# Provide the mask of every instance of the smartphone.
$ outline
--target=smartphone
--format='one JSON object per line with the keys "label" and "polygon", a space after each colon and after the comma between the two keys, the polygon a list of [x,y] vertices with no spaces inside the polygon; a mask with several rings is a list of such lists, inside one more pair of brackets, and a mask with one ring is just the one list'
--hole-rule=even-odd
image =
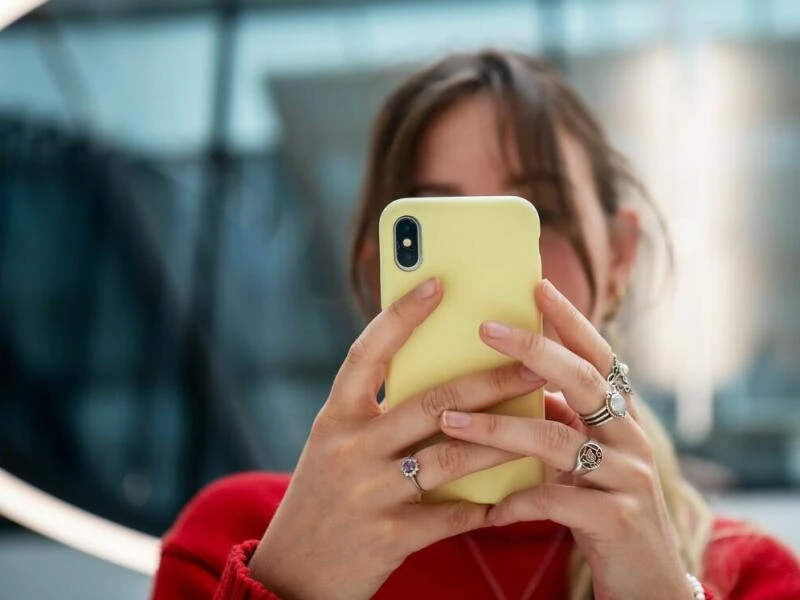
{"label": "smartphone", "polygon": [[[519,197],[497,197],[428,197],[399,199],[389,204],[382,212],[379,224],[381,303],[384,308],[427,279],[436,276],[442,283],[444,295],[441,303],[395,355],[387,371],[384,400],[388,409],[425,390],[467,374],[497,367],[514,361],[484,344],[479,335],[480,323],[494,319],[541,333],[541,316],[533,297],[534,286],[542,278],[539,248],[540,224],[537,211],[531,203]],[[537,458],[521,458],[462,478],[426,493],[423,500],[433,502],[462,498],[477,503],[497,503],[510,493],[535,485],[543,480],[544,467]],[[489,412],[544,419],[542,389],[495,405]],[[413,451],[448,438],[442,433],[408,450]]]}

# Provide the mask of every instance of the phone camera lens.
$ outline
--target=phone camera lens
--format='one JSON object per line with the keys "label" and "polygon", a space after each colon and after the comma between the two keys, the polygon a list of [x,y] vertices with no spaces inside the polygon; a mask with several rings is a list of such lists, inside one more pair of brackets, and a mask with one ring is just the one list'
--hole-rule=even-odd
{"label": "phone camera lens", "polygon": [[418,266],[420,261],[419,244],[419,226],[416,220],[411,217],[402,217],[395,223],[395,255],[398,266],[405,270],[413,270]]}

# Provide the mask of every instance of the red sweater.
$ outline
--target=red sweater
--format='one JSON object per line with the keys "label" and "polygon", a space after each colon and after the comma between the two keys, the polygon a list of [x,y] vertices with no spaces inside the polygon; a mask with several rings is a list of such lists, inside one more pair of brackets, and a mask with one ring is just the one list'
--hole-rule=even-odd
{"label": "red sweater", "polygon": [[[250,473],[229,477],[207,487],[185,509],[164,539],[160,566],[154,584],[152,599],[278,600],[277,596],[249,576],[247,564],[286,490],[291,475],[274,473]],[[792,552],[773,539],[739,522],[718,519],[706,553],[702,578],[708,598],[738,600],[800,600],[800,566]],[[461,536],[455,536],[432,545],[410,556],[386,581],[374,597],[380,600],[462,598],[491,600],[494,596]],[[472,534],[495,577],[501,582],[507,597],[517,599],[562,526],[549,522],[524,522],[503,527],[479,529]],[[572,541],[568,535],[545,572],[535,593],[536,598],[567,598],[567,570]]]}

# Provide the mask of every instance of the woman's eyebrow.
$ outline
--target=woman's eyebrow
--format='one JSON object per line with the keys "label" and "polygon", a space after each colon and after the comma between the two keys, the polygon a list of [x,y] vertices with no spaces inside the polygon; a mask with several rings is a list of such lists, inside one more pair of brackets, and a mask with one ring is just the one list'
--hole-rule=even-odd
{"label": "woman's eyebrow", "polygon": [[458,196],[462,195],[459,185],[439,182],[423,182],[413,185],[408,192],[408,195],[412,197],[427,196]]}

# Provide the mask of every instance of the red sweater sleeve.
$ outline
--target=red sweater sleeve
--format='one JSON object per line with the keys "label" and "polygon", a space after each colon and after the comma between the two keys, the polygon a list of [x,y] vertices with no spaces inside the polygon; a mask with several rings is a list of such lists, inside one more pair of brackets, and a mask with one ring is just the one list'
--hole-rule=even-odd
{"label": "red sweater sleeve", "polygon": [[761,532],[754,527],[745,523],[719,518],[706,552],[705,569],[703,581],[717,600],[800,600],[800,563],[793,552],[776,539]]}
{"label": "red sweater sleeve", "polygon": [[270,592],[259,582],[250,577],[248,563],[259,542],[254,540],[234,547],[231,552],[213,600],[280,600],[278,596]]}
{"label": "red sweater sleeve", "polygon": [[750,540],[748,544],[750,559],[743,565],[739,579],[731,594],[731,599],[752,600],[795,600],[800,599],[800,566],[794,554],[787,548],[772,538],[764,536]]}
{"label": "red sweater sleeve", "polygon": [[161,561],[155,578],[151,600],[170,600],[186,598],[212,600],[278,600],[277,596],[249,576],[248,562],[285,492],[289,478],[288,474],[251,473],[232,476],[219,481],[207,487],[187,505],[163,540]]}
{"label": "red sweater sleeve", "polygon": [[[252,473],[228,477],[205,488],[183,511],[163,541],[161,561],[154,582],[152,600],[170,600],[188,598],[202,600],[279,600],[277,596],[250,577],[248,563],[288,487],[289,475],[276,473]],[[741,522],[718,519],[706,550],[702,578],[708,600],[800,600],[800,567],[793,553],[774,539]],[[444,540],[411,556],[389,579],[376,596],[387,599],[409,598],[409,581],[423,581],[414,598],[432,598],[456,596],[479,598],[478,587],[485,582],[471,568],[468,556],[463,555],[463,547],[451,540]],[[542,538],[541,525],[521,524],[521,528],[537,529],[527,533],[521,530],[496,543],[496,552],[509,558],[515,554],[525,561],[531,561],[529,552],[546,543],[548,538]],[[520,546],[520,539],[531,534],[530,547]],[[517,563],[509,563],[507,570],[519,570]],[[450,564],[449,570],[442,571],[441,564]],[[458,578],[447,576],[458,571]]]}

